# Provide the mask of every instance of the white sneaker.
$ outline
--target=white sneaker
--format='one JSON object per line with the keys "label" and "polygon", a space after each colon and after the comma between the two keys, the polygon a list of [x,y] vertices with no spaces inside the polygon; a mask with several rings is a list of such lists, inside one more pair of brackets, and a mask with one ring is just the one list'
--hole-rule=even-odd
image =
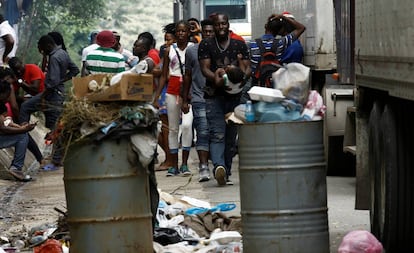
{"label": "white sneaker", "polygon": [[199,168],[199,182],[205,182],[210,180],[210,173],[209,169],[207,165],[201,165]]}
{"label": "white sneaker", "polygon": [[233,181],[232,181],[229,179],[226,180],[226,185],[234,185]]}

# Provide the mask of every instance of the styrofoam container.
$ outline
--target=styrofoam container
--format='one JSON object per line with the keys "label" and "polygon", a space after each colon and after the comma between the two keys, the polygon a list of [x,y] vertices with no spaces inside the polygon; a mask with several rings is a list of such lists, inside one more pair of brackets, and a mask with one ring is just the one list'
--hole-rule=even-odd
{"label": "styrofoam container", "polygon": [[285,99],[285,97],[280,90],[271,88],[261,87],[257,86],[253,86],[248,92],[249,96],[250,96],[251,100],[269,102],[278,102],[284,99]]}

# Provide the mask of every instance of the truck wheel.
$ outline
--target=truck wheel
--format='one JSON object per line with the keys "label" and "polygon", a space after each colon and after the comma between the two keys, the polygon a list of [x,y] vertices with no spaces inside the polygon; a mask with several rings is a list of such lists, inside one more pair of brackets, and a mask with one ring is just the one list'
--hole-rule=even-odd
{"label": "truck wheel", "polygon": [[380,201],[381,205],[380,207],[382,211],[378,223],[380,227],[381,241],[383,242],[385,249],[395,249],[398,247],[397,240],[399,234],[398,227],[399,218],[398,217],[399,203],[402,203],[398,199],[398,174],[397,135],[396,121],[394,112],[390,106],[386,104],[381,119],[381,132],[383,151],[380,174]]}
{"label": "truck wheel", "polygon": [[414,200],[414,174],[413,170],[414,164],[414,146],[413,142],[414,138],[414,131],[413,133],[414,124],[413,120],[406,116],[411,114],[414,107],[414,103],[411,101],[398,101],[395,111],[396,120],[397,148],[396,147],[398,158],[397,162],[398,176],[398,208],[397,231],[396,235],[397,239],[395,248],[386,252],[414,252]]}
{"label": "truck wheel", "polygon": [[369,143],[368,150],[369,158],[368,162],[370,178],[371,191],[370,198],[370,217],[371,231],[377,238],[381,238],[379,221],[381,216],[381,208],[380,187],[380,178],[381,174],[380,172],[382,151],[381,147],[380,126],[381,112],[382,108],[378,103],[374,103],[373,107],[371,111],[368,124],[369,124]]}

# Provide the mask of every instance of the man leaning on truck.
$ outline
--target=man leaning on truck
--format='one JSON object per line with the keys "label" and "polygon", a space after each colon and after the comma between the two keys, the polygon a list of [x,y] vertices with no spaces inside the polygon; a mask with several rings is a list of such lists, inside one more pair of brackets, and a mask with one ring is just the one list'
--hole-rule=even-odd
{"label": "man leaning on truck", "polygon": [[[278,43],[276,47],[272,48],[276,48],[276,58],[280,63],[283,54],[290,45],[299,38],[301,34],[305,31],[305,26],[294,19],[281,15],[277,14],[273,14],[267,19],[267,23],[265,25],[265,34],[258,39],[261,40],[264,47],[267,51],[271,49],[274,41]],[[252,81],[254,86],[256,82],[255,82],[254,78],[257,67],[260,63],[261,59],[261,52],[258,44],[256,40],[252,40],[250,44],[251,67],[253,80]],[[288,24],[294,28],[290,33],[286,34],[285,31],[286,24]],[[276,40],[275,41],[275,37],[279,35],[283,36]]]}

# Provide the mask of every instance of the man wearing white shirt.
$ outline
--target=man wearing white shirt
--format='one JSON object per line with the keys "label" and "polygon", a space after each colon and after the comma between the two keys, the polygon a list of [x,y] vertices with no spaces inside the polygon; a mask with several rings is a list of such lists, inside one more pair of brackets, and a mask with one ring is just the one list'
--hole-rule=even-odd
{"label": "man wearing white shirt", "polygon": [[87,70],[86,72],[86,67],[85,62],[86,64],[86,58],[89,52],[90,52],[98,48],[99,46],[96,42],[96,37],[99,32],[97,31],[92,31],[90,35],[90,45],[86,47],[82,50],[82,56],[81,61],[82,59],[82,64],[81,75],[82,77],[88,75]]}
{"label": "man wearing white shirt", "polygon": [[0,57],[1,55],[0,62],[0,66],[7,64],[8,60],[13,57],[15,56],[17,48],[17,38],[15,30],[11,27],[8,21],[4,19],[4,16],[0,14]]}

